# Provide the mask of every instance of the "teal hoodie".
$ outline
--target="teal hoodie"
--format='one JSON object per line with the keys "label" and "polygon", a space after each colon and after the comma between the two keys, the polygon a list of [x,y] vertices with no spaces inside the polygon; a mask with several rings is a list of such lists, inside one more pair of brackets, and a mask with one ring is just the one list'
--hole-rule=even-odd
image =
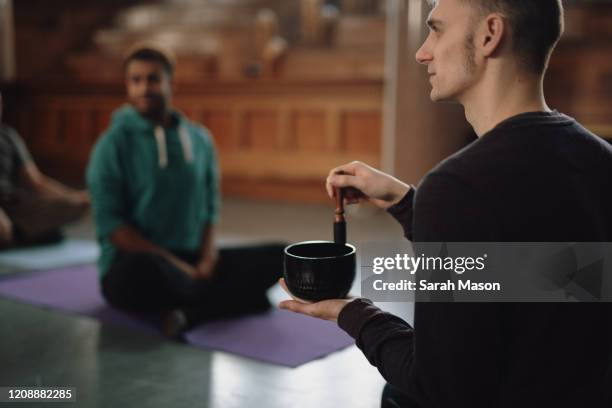
{"label": "teal hoodie", "polygon": [[218,168],[213,141],[209,132],[177,112],[173,112],[173,125],[165,129],[144,118],[132,106],[124,106],[113,113],[110,126],[96,143],[91,156],[86,175],[88,188],[92,198],[97,238],[101,247],[101,255],[98,263],[100,276],[104,275],[114,260],[117,250],[108,237],[121,225],[131,225],[150,241],[168,250],[183,251],[197,251],[201,245],[203,226],[217,223],[220,205]]}

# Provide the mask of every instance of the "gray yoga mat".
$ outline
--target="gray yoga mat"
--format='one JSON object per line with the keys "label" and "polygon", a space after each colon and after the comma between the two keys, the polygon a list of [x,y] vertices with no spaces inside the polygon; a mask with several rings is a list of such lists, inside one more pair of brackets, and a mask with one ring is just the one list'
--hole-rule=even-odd
{"label": "gray yoga mat", "polygon": [[90,264],[96,261],[99,255],[99,249],[96,242],[88,240],[67,239],[60,243],[48,245],[22,248],[0,251],[0,274],[4,274],[22,270],[38,270],[55,269],[77,265]]}

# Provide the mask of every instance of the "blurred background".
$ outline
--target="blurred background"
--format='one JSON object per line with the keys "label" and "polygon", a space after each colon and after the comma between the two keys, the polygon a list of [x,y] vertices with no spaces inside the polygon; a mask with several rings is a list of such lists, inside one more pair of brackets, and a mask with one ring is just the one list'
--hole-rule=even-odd
{"label": "blurred background", "polygon": [[[474,138],[459,106],[431,104],[425,68],[414,63],[414,54],[426,35],[425,20],[430,9],[424,0],[413,0],[0,0],[0,85],[4,95],[5,121],[19,131],[43,172],[74,186],[83,186],[84,170],[93,144],[108,124],[111,112],[124,101],[121,61],[124,50],[137,41],[152,40],[173,49],[178,58],[174,104],[192,118],[208,127],[214,134],[222,167],[224,196],[261,201],[319,203],[328,201],[322,183],[330,167],[352,160],[361,160],[392,173],[409,183],[417,183],[427,170]],[[549,105],[574,117],[604,138],[612,138],[612,1],[577,1],[566,1],[566,32],[552,59],[546,84]]]}

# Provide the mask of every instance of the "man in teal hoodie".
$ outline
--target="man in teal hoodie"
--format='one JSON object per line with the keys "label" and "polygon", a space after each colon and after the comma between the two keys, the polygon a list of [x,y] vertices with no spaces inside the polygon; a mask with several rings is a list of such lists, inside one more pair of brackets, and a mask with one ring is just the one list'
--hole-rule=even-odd
{"label": "man in teal hoodie", "polygon": [[255,247],[217,250],[214,241],[214,227],[218,220],[220,203],[218,167],[212,137],[206,129],[192,122],[171,107],[173,60],[166,52],[154,47],[140,47],[130,53],[124,63],[127,93],[130,104],[122,107],[114,113],[109,128],[98,141],[93,151],[87,172],[87,182],[92,198],[98,239],[102,250],[99,265],[103,293],[110,305],[131,311],[162,313],[166,334],[174,334],[178,327],[194,323],[203,319],[266,309],[269,305],[265,292],[279,277],[282,267],[283,245],[267,245]]}

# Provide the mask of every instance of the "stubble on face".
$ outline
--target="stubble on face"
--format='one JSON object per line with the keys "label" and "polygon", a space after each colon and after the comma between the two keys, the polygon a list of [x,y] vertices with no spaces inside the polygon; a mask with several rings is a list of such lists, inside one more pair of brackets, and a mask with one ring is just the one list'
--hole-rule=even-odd
{"label": "stubble on face", "polygon": [[476,49],[474,41],[475,33],[473,29],[469,30],[460,44],[461,49],[454,67],[449,66],[449,74],[445,76],[448,82],[436,84],[432,83],[432,89],[430,97],[434,102],[448,102],[453,103],[460,102],[461,96],[471,85],[477,72],[476,55]]}
{"label": "stubble on face", "polygon": [[465,74],[470,76],[474,74],[476,70],[476,66],[475,55],[476,51],[474,41],[475,34],[473,29],[466,35],[464,42],[464,68]]}
{"label": "stubble on face", "polygon": [[428,21],[439,21],[444,28],[440,31],[433,28],[431,34],[435,39],[429,50],[432,56],[431,65],[428,70],[436,74],[429,78],[432,88],[430,97],[433,102],[461,102],[463,96],[474,84],[477,79],[478,71],[477,52],[475,40],[480,13],[472,7],[457,0],[447,0],[442,3],[437,3],[431,13]]}
{"label": "stubble on face", "polygon": [[133,107],[140,113],[145,116],[156,120],[163,117],[169,106],[171,94],[168,75],[159,63],[153,62],[135,60],[127,66],[126,75],[128,100]]}

